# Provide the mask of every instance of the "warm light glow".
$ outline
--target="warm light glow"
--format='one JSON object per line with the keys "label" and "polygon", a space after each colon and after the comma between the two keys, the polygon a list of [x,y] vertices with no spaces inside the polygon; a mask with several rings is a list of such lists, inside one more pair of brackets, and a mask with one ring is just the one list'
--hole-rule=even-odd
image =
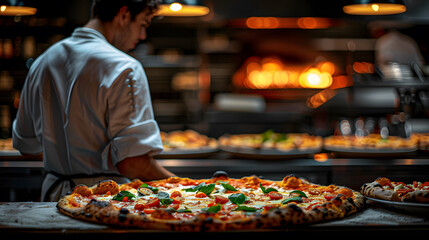
{"label": "warm light glow", "polygon": [[300,28],[307,29],[312,29],[317,28],[318,24],[316,18],[308,17],[302,17],[297,20],[297,23]]}
{"label": "warm light glow", "polygon": [[36,8],[19,6],[9,6],[3,5],[1,6],[0,7],[0,15],[13,16],[17,16],[32,15],[36,14],[37,10]]}
{"label": "warm light glow", "polygon": [[279,59],[273,58],[265,58],[259,61],[257,59],[253,59],[254,61],[247,63],[246,68],[247,77],[244,84],[248,88],[262,89],[273,88],[284,88],[288,83],[289,79],[288,72],[284,70],[283,63]]}
{"label": "warm light glow", "polygon": [[179,3],[172,3],[170,6],[170,10],[176,12],[181,10],[182,9],[182,5]]}
{"label": "warm light glow", "polygon": [[155,15],[160,16],[182,16],[186,17],[186,16],[190,17],[195,16],[203,16],[209,14],[210,10],[209,8],[205,6],[193,5],[182,5],[178,3],[173,3],[170,5],[162,4],[159,6],[159,10],[155,13]]}
{"label": "warm light glow", "polygon": [[329,73],[325,72],[320,72],[318,69],[314,68],[310,68],[309,70],[302,73],[301,74],[299,80],[301,87],[306,88],[325,88],[329,87],[332,83],[332,77]]}
{"label": "warm light glow", "polygon": [[336,90],[330,89],[325,89],[320,92],[314,95],[307,99],[306,104],[309,108],[317,108],[319,107],[335,96],[337,94]]}
{"label": "warm light glow", "polygon": [[406,11],[406,6],[399,4],[379,3],[377,4],[358,4],[348,5],[343,7],[343,11],[348,14],[357,15],[384,15],[397,14],[402,13]]}
{"label": "warm light glow", "polygon": [[371,7],[376,13],[379,9],[380,8],[378,4],[372,4]]}
{"label": "warm light glow", "polygon": [[279,22],[277,18],[271,17],[251,17],[246,20],[246,24],[248,28],[257,29],[274,29],[279,27]]}
{"label": "warm light glow", "polygon": [[314,155],[314,160],[320,162],[325,162],[329,159],[328,154],[324,153],[319,153]]}
{"label": "warm light glow", "polygon": [[309,73],[307,76],[307,81],[310,87],[311,86],[316,86],[320,85],[320,84],[322,80],[322,78],[320,74],[313,73]]}
{"label": "warm light glow", "polygon": [[407,165],[413,165],[415,162],[415,160],[413,159],[404,159],[404,164]]}
{"label": "warm light glow", "polygon": [[322,72],[326,72],[330,74],[331,75],[333,75],[335,72],[335,66],[332,62],[326,61],[328,62],[321,62],[317,64],[317,68]]}
{"label": "warm light glow", "polygon": [[[289,18],[267,17],[250,17],[246,19],[244,23],[245,27],[253,29],[266,29],[289,28],[315,29],[326,28],[330,27],[332,24],[330,19],[324,18],[305,17],[299,18]],[[233,25],[241,26],[240,20],[231,21]]]}
{"label": "warm light glow", "polygon": [[[307,88],[318,89],[329,88],[333,83],[333,75],[335,72],[336,66],[331,62],[327,61],[316,63],[316,67],[308,69],[304,66],[300,66],[288,65],[282,62],[282,60],[276,57],[268,57],[264,58],[250,57],[245,62],[241,68],[233,75],[233,84],[238,87],[243,87],[251,89],[272,89],[295,88]],[[334,86],[337,88],[343,86],[348,86],[347,80],[343,81],[343,79],[338,78],[340,82]]]}
{"label": "warm light glow", "polygon": [[262,60],[262,70],[267,71],[273,72],[277,71],[281,71],[283,67],[283,66],[282,62],[278,59],[274,58],[266,58]]}
{"label": "warm light glow", "polygon": [[270,72],[258,71],[254,71],[250,73],[249,77],[251,85],[249,86],[254,86],[254,88],[261,89],[265,89],[269,88],[273,81],[272,75]]}
{"label": "warm light glow", "polygon": [[370,74],[374,73],[374,65],[373,63],[363,62],[354,62],[352,67],[355,72],[361,74]]}
{"label": "warm light glow", "polygon": [[336,89],[348,87],[353,85],[353,79],[352,77],[348,77],[343,75],[341,75],[333,77],[333,82],[331,86],[329,87],[332,89]]}

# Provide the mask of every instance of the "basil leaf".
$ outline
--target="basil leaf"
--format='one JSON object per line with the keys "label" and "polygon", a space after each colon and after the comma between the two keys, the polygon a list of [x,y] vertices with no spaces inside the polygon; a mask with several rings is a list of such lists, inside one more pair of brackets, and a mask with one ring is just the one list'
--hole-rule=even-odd
{"label": "basil leaf", "polygon": [[209,196],[214,189],[215,188],[215,184],[214,183],[207,185],[203,182],[197,186],[189,188],[183,189],[181,190],[188,192],[202,192]]}
{"label": "basil leaf", "polygon": [[259,184],[261,189],[264,194],[266,194],[273,191],[278,192],[278,190],[273,188],[270,188],[266,189],[265,186],[264,188],[260,182]]}
{"label": "basil leaf", "polygon": [[124,197],[128,197],[131,201],[132,200],[135,198],[135,195],[128,191],[122,191],[120,192],[113,197],[112,200],[121,201],[122,201]]}
{"label": "basil leaf", "polygon": [[187,208],[183,209],[179,209],[177,210],[173,208],[169,208],[169,210],[174,212],[181,213],[190,213],[193,211]]}
{"label": "basil leaf", "polygon": [[156,193],[154,194],[158,193],[158,189],[159,190],[157,187],[153,187],[147,184],[148,183],[144,183],[139,187],[147,188],[153,191],[153,193]]}
{"label": "basil leaf", "polygon": [[205,183],[203,182],[201,183],[197,186],[189,188],[183,189],[182,190],[186,192],[196,192],[200,190],[204,185],[205,187]]}
{"label": "basil leaf", "polygon": [[162,204],[166,206],[170,205],[171,203],[172,205],[173,200],[173,198],[172,200],[167,192],[159,192],[157,196],[157,197],[161,203]]}
{"label": "basil leaf", "polygon": [[186,208],[184,209],[180,209],[176,210],[176,212],[181,213],[190,213],[193,211],[191,210]]}
{"label": "basil leaf", "polygon": [[287,199],[286,199],[280,203],[285,204],[292,202],[296,202],[299,203],[303,202],[302,197],[300,196],[296,197],[294,197]]}
{"label": "basil leaf", "polygon": [[270,140],[271,137],[274,133],[274,131],[270,129],[271,130],[268,130],[262,133],[262,142],[266,142],[266,141]]}
{"label": "basil leaf", "polygon": [[234,211],[240,211],[251,212],[255,212],[261,209],[246,206],[240,205],[242,206],[238,206]]}
{"label": "basil leaf", "polygon": [[228,183],[221,183],[222,187],[226,190],[233,191],[237,191],[237,189],[233,187],[233,186]]}
{"label": "basil leaf", "polygon": [[243,204],[247,199],[247,197],[242,193],[236,193],[234,194],[233,194],[228,197],[231,202],[238,205]]}
{"label": "basil leaf", "polygon": [[213,183],[208,185],[204,185],[197,191],[205,193],[208,197],[214,189],[215,188],[215,184]]}
{"label": "basil leaf", "polygon": [[157,198],[160,200],[161,204],[167,206],[171,204],[172,204],[173,200],[173,199],[168,198],[164,199]]}
{"label": "basil leaf", "polygon": [[217,205],[215,205],[208,208],[204,208],[201,210],[212,213],[216,213],[220,211],[221,209],[221,205],[219,204]]}
{"label": "basil leaf", "polygon": [[275,142],[281,142],[287,140],[287,135],[283,133],[282,134],[278,134],[275,140]]}
{"label": "basil leaf", "polygon": [[302,197],[308,198],[305,193],[299,190],[295,190],[293,191],[288,195],[294,194],[292,193],[297,193],[298,194]]}

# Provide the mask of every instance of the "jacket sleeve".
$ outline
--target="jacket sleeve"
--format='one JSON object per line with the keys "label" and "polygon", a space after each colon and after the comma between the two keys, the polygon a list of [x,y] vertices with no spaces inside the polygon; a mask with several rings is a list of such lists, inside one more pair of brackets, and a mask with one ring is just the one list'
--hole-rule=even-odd
{"label": "jacket sleeve", "polygon": [[36,154],[41,153],[43,149],[41,144],[37,136],[37,132],[42,130],[35,128],[36,123],[33,118],[33,113],[32,109],[37,106],[38,102],[33,102],[31,94],[33,94],[28,87],[29,87],[31,75],[28,76],[24,85],[21,93],[19,106],[15,120],[13,122],[12,129],[13,147],[18,150],[22,153],[27,154]]}
{"label": "jacket sleeve", "polygon": [[141,65],[138,64],[123,71],[116,80],[108,96],[107,120],[108,134],[111,140],[107,150],[103,154],[103,159],[107,159],[107,154],[111,153],[112,163],[116,165],[119,162],[128,157],[143,155],[147,154],[151,156],[159,153],[163,149],[158,125],[154,117],[150,93],[147,78]]}

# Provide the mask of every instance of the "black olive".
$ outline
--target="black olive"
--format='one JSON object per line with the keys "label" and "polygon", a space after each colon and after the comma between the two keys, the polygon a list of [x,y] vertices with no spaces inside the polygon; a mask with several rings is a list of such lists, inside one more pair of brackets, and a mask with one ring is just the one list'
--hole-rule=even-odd
{"label": "black olive", "polygon": [[129,212],[130,211],[126,208],[121,208],[120,211],[121,214],[128,214]]}
{"label": "black olive", "polygon": [[224,171],[217,171],[213,174],[213,178],[222,177],[228,177],[228,173]]}
{"label": "black olive", "polygon": [[169,194],[167,192],[163,192],[161,191],[157,194],[159,198],[169,198]]}

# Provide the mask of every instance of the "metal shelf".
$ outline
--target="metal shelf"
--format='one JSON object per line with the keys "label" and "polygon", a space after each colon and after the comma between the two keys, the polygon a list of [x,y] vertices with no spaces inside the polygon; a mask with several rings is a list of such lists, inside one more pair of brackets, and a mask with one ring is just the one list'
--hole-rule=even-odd
{"label": "metal shelf", "polygon": [[397,79],[381,78],[374,75],[364,74],[355,75],[354,87],[388,87],[397,88],[420,89],[425,89],[429,88],[429,77],[425,77],[422,82],[418,77],[414,77],[416,78],[402,79],[403,80]]}

